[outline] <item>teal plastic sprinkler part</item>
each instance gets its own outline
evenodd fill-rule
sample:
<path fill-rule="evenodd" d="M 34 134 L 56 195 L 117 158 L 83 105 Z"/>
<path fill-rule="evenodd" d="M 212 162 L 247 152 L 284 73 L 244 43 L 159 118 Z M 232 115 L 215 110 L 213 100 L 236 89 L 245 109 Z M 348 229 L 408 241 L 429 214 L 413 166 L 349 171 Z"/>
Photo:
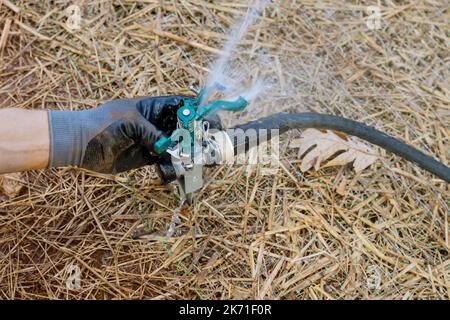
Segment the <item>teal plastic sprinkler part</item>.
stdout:
<path fill-rule="evenodd" d="M 155 143 L 154 148 L 156 153 L 161 154 L 177 143 L 176 138 L 180 136 L 179 130 L 182 129 L 188 130 L 191 136 L 191 141 L 195 141 L 194 132 L 194 121 L 199 121 L 205 118 L 209 114 L 218 110 L 237 111 L 243 111 L 248 105 L 248 101 L 240 95 L 235 101 L 214 100 L 202 106 L 200 105 L 206 90 L 203 88 L 195 99 L 186 99 L 183 101 L 183 105 L 177 112 L 177 117 L 180 124 L 180 128 L 174 131 L 170 137 L 162 137 Z"/>

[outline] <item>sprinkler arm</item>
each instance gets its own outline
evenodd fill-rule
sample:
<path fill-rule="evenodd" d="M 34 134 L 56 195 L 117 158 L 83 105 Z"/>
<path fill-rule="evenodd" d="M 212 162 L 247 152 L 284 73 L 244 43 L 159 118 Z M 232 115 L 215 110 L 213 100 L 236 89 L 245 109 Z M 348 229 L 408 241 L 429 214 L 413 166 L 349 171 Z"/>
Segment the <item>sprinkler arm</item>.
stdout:
<path fill-rule="evenodd" d="M 248 104 L 247 99 L 246 101 L 243 97 L 239 96 L 236 100 L 232 101 L 219 100 L 215 100 L 202 107 L 198 113 L 197 121 L 198 120 L 203 119 L 205 116 L 209 114 L 220 110 L 233 111 L 241 111 L 245 109 Z"/>

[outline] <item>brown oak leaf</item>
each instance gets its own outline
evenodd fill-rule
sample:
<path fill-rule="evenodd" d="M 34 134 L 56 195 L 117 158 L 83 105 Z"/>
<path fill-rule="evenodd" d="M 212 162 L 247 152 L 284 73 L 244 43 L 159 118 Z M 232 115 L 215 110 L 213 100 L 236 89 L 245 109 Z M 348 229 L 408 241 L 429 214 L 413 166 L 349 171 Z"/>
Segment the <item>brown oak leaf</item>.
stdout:
<path fill-rule="evenodd" d="M 298 153 L 299 157 L 304 156 L 301 162 L 300 170 L 304 172 L 313 168 L 317 171 L 321 168 L 344 165 L 353 162 L 353 168 L 357 174 L 376 161 L 378 157 L 374 150 L 364 143 L 354 137 L 350 137 L 340 132 L 336 132 L 329 130 L 305 129 L 300 138 L 291 142 L 290 147 L 299 148 Z M 327 160 L 338 153 L 337 156 L 328 161 Z"/>

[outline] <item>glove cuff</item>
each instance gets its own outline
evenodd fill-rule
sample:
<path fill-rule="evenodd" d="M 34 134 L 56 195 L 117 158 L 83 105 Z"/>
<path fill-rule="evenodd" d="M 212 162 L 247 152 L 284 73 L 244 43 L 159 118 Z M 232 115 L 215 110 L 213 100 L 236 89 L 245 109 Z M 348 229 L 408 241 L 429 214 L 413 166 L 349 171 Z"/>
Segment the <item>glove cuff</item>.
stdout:
<path fill-rule="evenodd" d="M 48 115 L 50 138 L 49 168 L 53 167 L 68 166 L 68 165 L 79 166 L 82 160 L 83 147 L 83 121 L 81 115 L 82 111 L 59 111 L 49 110 Z"/>

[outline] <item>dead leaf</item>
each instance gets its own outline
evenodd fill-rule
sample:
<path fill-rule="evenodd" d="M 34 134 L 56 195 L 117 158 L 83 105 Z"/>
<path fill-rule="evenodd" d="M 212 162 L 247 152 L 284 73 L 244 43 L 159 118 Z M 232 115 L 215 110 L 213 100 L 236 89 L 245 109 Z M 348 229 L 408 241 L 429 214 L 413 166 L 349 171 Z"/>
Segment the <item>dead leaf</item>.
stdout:
<path fill-rule="evenodd" d="M 10 173 L 12 174 L 8 174 L 0 175 L 0 195 L 3 195 L 9 198 L 13 198 L 20 194 L 21 191 L 23 187 L 23 183 L 21 181 L 22 174 L 20 173 Z"/>
<path fill-rule="evenodd" d="M 353 137 L 349 137 L 341 132 L 338 134 L 333 131 L 328 130 L 306 129 L 302 134 L 301 138 L 294 140 L 289 147 L 299 148 L 299 157 L 304 156 L 299 169 L 303 172 L 307 171 L 312 168 L 317 171 L 321 168 L 344 165 L 353 162 L 353 168 L 357 174 L 376 161 L 378 157 L 373 150 L 369 146 Z M 341 153 L 327 163 L 327 160 L 338 152 Z"/>

